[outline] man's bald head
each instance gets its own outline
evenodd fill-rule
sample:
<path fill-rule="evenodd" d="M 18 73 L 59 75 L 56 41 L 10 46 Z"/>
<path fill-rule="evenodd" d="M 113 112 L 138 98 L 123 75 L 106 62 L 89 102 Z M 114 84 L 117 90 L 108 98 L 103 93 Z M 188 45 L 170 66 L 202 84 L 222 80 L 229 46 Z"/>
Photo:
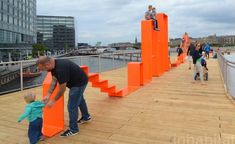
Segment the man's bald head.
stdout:
<path fill-rule="evenodd" d="M 49 62 L 50 62 L 51 58 L 47 56 L 40 56 L 37 61 L 36 63 L 37 65 L 42 64 L 44 65 L 45 64 Z"/>
<path fill-rule="evenodd" d="M 54 59 L 51 58 L 47 56 L 40 56 L 36 62 L 36 63 L 38 67 L 38 69 L 47 71 L 51 71 L 54 67 Z"/>

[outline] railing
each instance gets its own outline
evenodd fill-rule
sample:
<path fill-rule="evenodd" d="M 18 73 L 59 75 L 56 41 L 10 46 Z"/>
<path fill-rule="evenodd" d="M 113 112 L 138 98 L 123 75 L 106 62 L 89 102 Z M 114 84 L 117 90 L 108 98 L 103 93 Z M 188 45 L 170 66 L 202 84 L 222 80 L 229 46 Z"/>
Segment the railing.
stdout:
<path fill-rule="evenodd" d="M 0 63 L 0 95 L 12 92 L 26 89 L 38 86 L 41 86 L 44 78 L 47 72 L 43 72 L 40 76 L 33 78 L 27 79 L 23 78 L 23 72 L 27 69 L 36 69 L 36 59 L 34 60 L 18 61 L 10 62 L 6 62 Z M 69 57 L 55 58 L 58 59 L 69 59 L 79 65 L 86 65 L 89 67 L 89 71 L 92 72 L 98 72 L 98 73 L 110 70 L 112 70 L 126 66 L 127 62 L 134 61 L 140 61 L 141 59 L 141 52 L 139 51 L 135 51 L 133 52 L 109 53 L 100 54 L 100 55 L 78 56 Z"/>
<path fill-rule="evenodd" d="M 234 100 L 235 98 L 235 76 L 234 78 L 235 70 L 235 62 L 229 61 L 227 57 L 226 59 L 225 56 L 220 52 L 218 52 L 218 59 L 222 75 L 225 88 L 226 92 L 230 94 Z"/>

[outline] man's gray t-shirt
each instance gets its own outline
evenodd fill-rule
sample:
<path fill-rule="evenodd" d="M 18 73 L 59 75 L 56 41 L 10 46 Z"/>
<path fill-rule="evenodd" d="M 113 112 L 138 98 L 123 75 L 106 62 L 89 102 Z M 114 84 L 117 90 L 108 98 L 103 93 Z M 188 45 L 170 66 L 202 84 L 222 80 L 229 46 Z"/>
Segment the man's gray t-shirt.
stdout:
<path fill-rule="evenodd" d="M 146 13 L 145 11 L 145 16 L 146 20 L 150 20 L 151 19 L 151 15 L 152 15 L 151 11 L 147 11 Z"/>

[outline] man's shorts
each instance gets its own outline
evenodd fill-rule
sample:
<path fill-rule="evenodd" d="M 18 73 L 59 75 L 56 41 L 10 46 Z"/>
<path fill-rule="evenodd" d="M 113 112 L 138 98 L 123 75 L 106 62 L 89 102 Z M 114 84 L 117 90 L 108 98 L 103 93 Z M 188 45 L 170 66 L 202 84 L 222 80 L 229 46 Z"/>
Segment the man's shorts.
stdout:
<path fill-rule="evenodd" d="M 189 55 L 188 57 L 188 61 L 191 62 L 193 61 L 192 58 L 193 57 Z"/>

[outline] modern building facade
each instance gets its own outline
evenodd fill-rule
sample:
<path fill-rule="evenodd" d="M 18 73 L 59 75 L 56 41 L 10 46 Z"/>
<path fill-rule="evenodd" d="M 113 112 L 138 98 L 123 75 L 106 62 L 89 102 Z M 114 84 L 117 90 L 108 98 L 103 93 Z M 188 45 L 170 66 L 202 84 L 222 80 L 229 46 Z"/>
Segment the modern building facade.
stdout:
<path fill-rule="evenodd" d="M 36 42 L 36 0 L 0 0 L 0 50 L 1 52 L 0 57 L 0 61 L 4 55 L 5 57 L 5 53 L 8 53 L 8 51 L 15 50 L 32 48 L 32 44 Z"/>
<path fill-rule="evenodd" d="M 39 43 L 43 44 L 52 51 L 57 51 L 69 49 L 74 49 L 75 47 L 75 26 L 74 17 L 64 16 L 46 16 L 38 15 L 37 18 L 37 43 Z"/>
<path fill-rule="evenodd" d="M 228 46 L 232 45 L 230 46 L 235 46 L 235 35 L 230 35 L 226 36 L 223 36 L 219 37 L 220 44 L 221 42 L 223 46 L 230 45 Z"/>

